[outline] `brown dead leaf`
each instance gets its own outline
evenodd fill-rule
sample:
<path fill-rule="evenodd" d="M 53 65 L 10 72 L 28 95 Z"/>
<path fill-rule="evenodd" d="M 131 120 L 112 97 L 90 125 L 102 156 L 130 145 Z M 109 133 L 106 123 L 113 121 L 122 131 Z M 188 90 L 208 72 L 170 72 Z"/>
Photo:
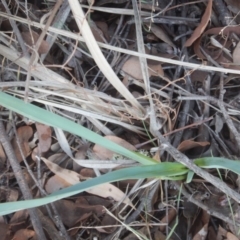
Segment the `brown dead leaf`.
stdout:
<path fill-rule="evenodd" d="M 31 149 L 30 149 L 28 140 L 32 137 L 33 133 L 33 131 L 31 127 L 29 126 L 22 126 L 17 129 L 17 133 L 19 140 L 19 144 L 22 150 L 24 157 L 27 157 L 29 154 Z M 12 141 L 12 145 L 18 161 L 20 162 L 23 160 L 17 143 L 17 139 L 15 136 L 14 139 Z"/>
<path fill-rule="evenodd" d="M 208 142 L 198 142 L 191 140 L 185 140 L 181 143 L 180 144 L 177 149 L 182 152 L 183 152 L 190 149 L 197 147 L 204 147 L 210 145 L 210 143 Z"/>
<path fill-rule="evenodd" d="M 36 236 L 34 231 L 33 230 L 25 229 L 21 229 L 17 231 L 14 235 L 13 240 L 23 240 L 36 239 Z"/>
<path fill-rule="evenodd" d="M 31 32 L 22 32 L 22 35 L 23 39 L 26 43 L 28 45 L 32 47 L 35 45 L 39 37 L 39 34 L 36 32 L 32 30 Z M 38 52 L 40 54 L 44 54 L 48 52 L 49 46 L 48 42 L 47 42 L 44 40 L 43 40 L 39 47 Z"/>
<path fill-rule="evenodd" d="M 236 26 L 234 26 L 220 27 L 208 29 L 203 35 L 194 42 L 194 51 L 197 56 L 201 59 L 205 59 L 206 57 L 201 53 L 200 46 L 201 41 L 204 36 L 213 35 L 221 35 L 223 38 L 225 35 L 229 35 L 230 33 L 234 33 L 238 35 L 240 34 L 240 26 L 238 25 Z"/>
<path fill-rule="evenodd" d="M 218 229 L 217 238 L 216 240 L 221 240 L 226 237 L 227 233 L 227 231 L 219 225 Z"/>
<path fill-rule="evenodd" d="M 111 151 L 97 144 L 95 144 L 94 148 L 93 146 L 93 151 L 97 156 L 98 158 L 103 160 L 112 159 L 114 152 Z M 127 150 L 136 151 L 136 148 L 132 145 L 123 139 L 115 136 L 106 136 L 103 138 L 105 138 L 117 144 L 118 144 L 123 147 L 129 149 Z"/>
<path fill-rule="evenodd" d="M 64 188 L 69 187 L 69 183 L 62 178 L 56 175 L 55 175 L 48 179 L 48 180 L 45 186 L 45 188 L 46 192 L 50 194 L 54 192 Z"/>
<path fill-rule="evenodd" d="M 85 204 L 77 203 L 67 200 L 59 200 L 61 201 L 57 201 L 54 203 L 57 209 L 61 219 L 66 226 L 68 227 L 72 227 L 79 222 L 83 221 L 93 214 L 97 216 L 101 216 L 104 212 L 104 207 L 99 205 L 96 205 L 92 206 L 88 204 Z"/>
<path fill-rule="evenodd" d="M 29 218 L 28 210 L 22 210 L 15 212 L 10 221 L 10 224 L 18 223 L 23 221 L 27 221 L 28 216 Z"/>
<path fill-rule="evenodd" d="M 110 197 L 114 199 L 116 201 L 123 201 L 123 203 L 124 203 L 134 208 L 134 207 L 130 199 L 119 189 L 112 184 L 108 183 L 105 183 L 91 189 L 86 190 L 86 192 L 99 196 L 106 198 Z"/>
<path fill-rule="evenodd" d="M 161 231 L 157 230 L 154 232 L 154 239 L 161 240 L 166 240 L 167 238 Z M 172 238 L 168 239 L 171 240 L 171 239 Z"/>
<path fill-rule="evenodd" d="M 212 10 L 212 0 L 208 0 L 208 4 L 207 6 L 204 14 L 199 25 L 198 26 L 194 31 L 190 38 L 186 41 L 184 46 L 187 47 L 191 46 L 196 39 L 198 39 L 206 28 L 211 16 Z"/>
<path fill-rule="evenodd" d="M 164 216 L 161 221 L 162 224 L 167 224 L 165 225 L 160 225 L 159 227 L 160 231 L 164 231 L 170 222 L 175 218 L 177 213 L 176 210 L 177 209 L 171 208 L 170 208 L 168 212 L 168 215 Z"/>
<path fill-rule="evenodd" d="M 122 71 L 133 78 L 139 80 L 143 80 L 143 78 L 141 70 L 140 62 L 138 57 L 132 56 L 125 62 L 122 68 Z M 148 68 L 149 76 L 163 76 L 164 74 L 163 70 L 160 63 L 159 62 L 155 62 L 153 65 L 154 61 L 151 61 L 151 64 L 148 60 Z"/>
<path fill-rule="evenodd" d="M 63 161 L 62 161 L 65 156 L 65 154 L 63 153 L 56 153 L 48 157 L 48 159 L 49 161 L 59 165 L 63 163 Z M 63 166 L 64 164 L 66 167 L 66 163 L 64 160 L 64 162 Z"/>
<path fill-rule="evenodd" d="M 10 229 L 9 230 L 9 225 L 4 223 L 0 223 L 0 227 L 1 239 L 4 240 L 6 239 L 8 232 Z"/>
<path fill-rule="evenodd" d="M 102 220 L 101 221 L 101 225 L 104 226 L 111 226 L 113 227 L 109 227 L 103 228 L 105 227 L 99 228 L 99 227 L 95 230 L 97 230 L 102 233 L 107 233 L 109 234 L 116 230 L 117 227 L 113 226 L 117 224 L 117 220 L 113 218 L 113 217 L 108 214 L 105 214 Z"/>
<path fill-rule="evenodd" d="M 124 203 L 133 207 L 133 205 L 130 199 L 119 189 L 113 185 L 109 183 L 105 183 L 91 189 L 85 190 L 86 192 L 103 197 L 105 198 L 110 197 L 114 199 L 116 201 L 123 201 Z M 81 178 L 81 175 L 73 171 L 59 167 L 57 164 L 51 162 L 45 158 L 41 158 L 51 171 L 55 173 L 59 177 L 65 180 L 65 182 L 69 184 L 68 186 L 70 186 L 79 183 Z"/>
<path fill-rule="evenodd" d="M 191 80 L 194 82 L 201 82 L 205 81 L 206 77 L 210 74 L 208 72 L 197 70 L 196 70 L 192 72 L 190 76 L 191 76 Z"/>
<path fill-rule="evenodd" d="M 38 135 L 39 141 L 38 146 L 41 153 L 45 153 L 46 152 L 50 149 L 52 141 L 51 135 L 52 137 L 52 132 L 51 127 L 48 126 L 40 123 L 35 123 Z"/>
<path fill-rule="evenodd" d="M 189 210 L 191 211 L 190 214 L 188 212 L 190 218 L 188 219 L 190 224 L 190 230 L 193 236 L 199 236 L 199 232 L 200 234 L 206 224 L 207 228 L 208 230 L 209 219 L 210 221 L 210 216 L 208 212 L 204 210 L 200 210 L 201 209 L 195 208 L 195 209 L 199 209 L 195 211 L 196 213 L 194 216 L 194 207 L 193 208 Z M 189 202 L 188 203 L 192 205 L 194 203 Z M 184 207 L 187 206 L 187 201 L 185 205 Z"/>
<path fill-rule="evenodd" d="M 42 157 L 41 160 L 47 165 L 50 170 L 61 178 L 65 180 L 65 181 L 69 183 L 69 186 L 74 184 L 79 183 L 81 176 L 77 173 L 70 170 L 59 167 L 58 165 L 52 162 L 47 159 Z"/>
<path fill-rule="evenodd" d="M 104 35 L 104 36 L 108 42 L 110 39 L 110 37 L 108 31 L 108 26 L 106 22 L 100 21 L 95 21 L 96 26 L 101 30 Z"/>
<path fill-rule="evenodd" d="M 17 189 L 9 189 L 8 192 L 7 198 L 7 202 L 12 202 L 17 201 L 18 197 L 19 197 L 19 193 Z"/>
<path fill-rule="evenodd" d="M 86 168 L 82 168 L 80 172 L 80 175 L 84 177 L 85 178 L 92 178 L 96 177 L 96 175 L 93 169 Z"/>
<path fill-rule="evenodd" d="M 217 234 L 215 229 L 211 224 L 208 228 L 208 238 L 206 239 L 213 239 L 217 240 Z"/>
<path fill-rule="evenodd" d="M 142 98 L 144 96 L 142 94 L 136 91 L 133 91 L 132 94 L 134 98 Z"/>
<path fill-rule="evenodd" d="M 88 148 L 89 150 L 89 144 L 83 144 L 78 150 L 75 154 L 75 158 L 77 159 L 81 159 L 82 160 L 86 159 L 87 153 Z M 81 172 L 79 171 L 83 168 L 81 166 L 74 161 L 73 162 L 73 170 L 76 172 Z"/>
<path fill-rule="evenodd" d="M 230 232 L 227 232 L 226 236 L 227 240 L 239 240 L 239 238 L 234 235 Z"/>
<path fill-rule="evenodd" d="M 91 21 L 90 20 L 89 24 L 92 32 L 96 40 L 96 41 L 104 43 L 107 43 L 107 40 L 104 35 L 103 31 L 99 28 L 95 22 Z"/>
<path fill-rule="evenodd" d="M 164 42 L 173 47 L 175 47 L 174 43 L 171 40 L 166 32 L 159 26 L 152 23 L 151 24 L 150 29 L 154 35 L 160 39 Z"/>
<path fill-rule="evenodd" d="M 193 238 L 193 240 L 205 240 L 207 236 L 208 232 L 208 223 L 204 225 L 201 229 Z"/>

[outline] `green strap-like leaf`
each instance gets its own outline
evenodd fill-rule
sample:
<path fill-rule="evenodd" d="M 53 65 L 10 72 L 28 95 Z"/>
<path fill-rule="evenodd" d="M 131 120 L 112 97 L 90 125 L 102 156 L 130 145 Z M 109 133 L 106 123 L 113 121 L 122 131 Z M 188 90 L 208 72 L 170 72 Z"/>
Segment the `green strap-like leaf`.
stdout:
<path fill-rule="evenodd" d="M 127 179 L 155 178 L 167 179 L 171 179 L 171 175 L 175 180 L 177 176 L 179 180 L 185 179 L 188 169 L 182 165 L 178 163 L 160 163 L 160 164 L 144 166 L 133 167 L 119 170 L 108 173 L 99 177 L 93 178 L 61 190 L 55 192 L 45 197 L 37 199 L 20 201 L 15 202 L 1 203 L 0 206 L 0 215 L 4 215 L 9 214 L 18 210 L 27 209 L 40 206 L 74 195 L 84 191 L 91 188 L 96 187 L 101 184 Z"/>
<path fill-rule="evenodd" d="M 0 104 L 6 108 L 18 113 L 30 119 L 50 126 L 59 128 L 66 131 L 84 138 L 92 142 L 100 145 L 112 151 L 145 165 L 155 164 L 159 163 L 153 159 L 140 154 L 136 154 L 136 153 L 125 148 L 107 139 L 84 127 L 72 121 L 53 113 L 41 108 L 29 103 L 25 103 L 24 101 L 9 95 L 3 92 L 0 92 Z"/>
<path fill-rule="evenodd" d="M 203 168 L 214 168 L 225 169 L 230 170 L 240 175 L 240 161 L 236 160 L 231 160 L 226 158 L 218 157 L 206 157 L 204 158 L 199 158 L 194 160 L 194 163 L 200 167 Z"/>

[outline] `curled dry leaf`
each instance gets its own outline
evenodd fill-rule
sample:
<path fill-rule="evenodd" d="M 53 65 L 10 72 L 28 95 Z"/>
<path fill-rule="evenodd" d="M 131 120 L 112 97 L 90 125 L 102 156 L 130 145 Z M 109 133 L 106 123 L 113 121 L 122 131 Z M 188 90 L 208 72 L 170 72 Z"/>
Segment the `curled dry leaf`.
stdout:
<path fill-rule="evenodd" d="M 160 39 L 164 42 L 173 47 L 175 47 L 174 43 L 171 40 L 166 32 L 159 26 L 152 23 L 151 24 L 150 29 L 154 35 Z"/>
<path fill-rule="evenodd" d="M 204 147 L 210 145 L 210 143 L 208 142 L 198 142 L 191 140 L 186 140 L 181 143 L 180 144 L 177 149 L 182 152 L 183 152 L 190 149 L 197 147 Z"/>
<path fill-rule="evenodd" d="M 196 41 L 201 35 L 206 28 L 211 16 L 212 10 L 212 0 L 208 0 L 208 4 L 207 6 L 204 14 L 199 25 L 198 26 L 194 31 L 190 38 L 185 42 L 185 47 L 188 47 L 192 45 L 194 41 Z"/>
<path fill-rule="evenodd" d="M 111 159 L 113 158 L 114 152 L 111 151 L 97 144 L 95 144 L 94 148 L 93 146 L 93 151 L 98 158 L 102 160 L 106 160 Z M 123 139 L 115 136 L 106 136 L 103 138 L 105 138 L 117 144 L 118 144 L 123 147 L 129 149 L 127 150 L 136 151 L 136 148 L 132 145 Z"/>
<path fill-rule="evenodd" d="M 22 36 L 23 40 L 27 43 L 26 44 L 32 47 L 34 46 L 32 45 L 35 45 L 39 37 L 39 34 L 36 32 L 32 30 L 31 32 L 25 31 L 27 32 L 22 32 Z M 39 54 L 43 54 L 47 53 L 49 48 L 49 44 L 44 40 L 43 40 L 39 47 L 38 52 Z"/>
<path fill-rule="evenodd" d="M 194 51 L 197 56 L 201 59 L 205 59 L 206 58 L 201 52 L 200 47 L 201 41 L 204 36 L 213 35 L 221 35 L 223 37 L 227 35 L 227 36 L 231 33 L 236 33 L 234 34 L 240 35 L 240 27 L 239 25 L 237 26 L 227 26 L 223 28 L 224 27 L 219 27 L 208 29 L 199 39 L 198 38 L 194 44 Z M 205 51 L 207 52 L 206 49 Z M 221 61 L 224 62 L 226 61 Z"/>
<path fill-rule="evenodd" d="M 143 78 L 141 70 L 140 62 L 138 57 L 132 56 L 125 62 L 122 68 L 122 71 L 133 78 L 139 80 L 143 80 Z M 155 61 L 148 61 L 148 68 L 149 76 L 163 76 L 164 74 L 163 70 L 160 63 Z"/>
<path fill-rule="evenodd" d="M 20 222 L 26 222 L 28 217 L 29 217 L 28 210 L 22 210 L 15 212 L 12 217 L 10 221 L 11 226 L 12 225 L 17 224 Z"/>
<path fill-rule="evenodd" d="M 50 170 L 63 179 L 70 184 L 69 185 L 69 186 L 78 183 L 80 180 L 80 175 L 75 172 L 74 172 L 70 170 L 59 167 L 58 165 L 50 161 L 45 158 L 42 157 L 41 160 L 47 165 Z"/>
<path fill-rule="evenodd" d="M 103 197 L 105 198 L 110 197 L 114 199 L 116 201 L 122 201 L 126 204 L 131 206 L 134 207 L 130 199 L 119 189 L 113 185 L 109 183 L 105 183 L 94 188 L 87 190 L 86 191 L 86 192 Z M 46 159 L 45 158 L 41 158 L 51 171 L 55 173 L 58 177 L 62 178 L 65 182 L 69 184 L 68 186 L 75 185 L 73 184 L 79 183 L 80 179 L 81 179 L 81 175 L 76 173 L 76 172 L 62 168 Z"/>
<path fill-rule="evenodd" d="M 18 140 L 19 138 L 19 144 L 23 153 L 24 157 L 27 157 L 29 154 L 31 149 L 30 148 L 28 140 L 32 137 L 33 133 L 33 131 L 31 127 L 29 126 L 23 126 L 17 129 Z M 21 153 L 18 146 L 17 139 L 15 136 L 12 142 L 12 145 L 18 161 L 20 162 L 23 160 L 22 157 Z"/>
<path fill-rule="evenodd" d="M 49 150 L 51 146 L 52 140 L 51 135 L 52 137 L 52 132 L 51 127 L 48 126 L 43 124 L 37 123 L 35 123 L 38 135 L 39 142 L 38 145 L 39 150 L 43 153 L 48 151 Z"/>

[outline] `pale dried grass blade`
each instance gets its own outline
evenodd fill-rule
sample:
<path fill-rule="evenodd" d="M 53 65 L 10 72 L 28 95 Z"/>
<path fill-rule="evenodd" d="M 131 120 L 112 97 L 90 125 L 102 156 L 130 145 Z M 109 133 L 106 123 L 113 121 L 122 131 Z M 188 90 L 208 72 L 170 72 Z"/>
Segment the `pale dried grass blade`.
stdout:
<path fill-rule="evenodd" d="M 156 56 L 148 54 L 145 54 L 134 51 L 113 46 L 108 44 L 100 43 L 98 41 L 98 45 L 103 48 L 127 54 L 134 56 L 143 57 L 164 63 L 167 63 L 187 67 L 185 68 L 191 69 L 207 71 L 211 71 L 236 74 L 240 75 L 240 70 L 236 70 L 234 69 L 209 66 L 187 62 L 182 61 L 180 60 L 176 60 L 168 58 Z M 86 41 L 82 37 L 77 34 L 64 30 L 58 29 L 53 27 L 49 27 L 48 31 L 76 40 L 84 42 Z M 12 19 L 19 22 L 25 23 L 38 28 L 43 28 L 45 24 L 41 24 L 33 21 L 29 22 L 26 19 L 19 17 L 6 14 L 7 13 L 0 12 L 0 16 L 7 18 Z M 0 52 L 2 55 L 1 47 L 4 45 L 0 45 Z"/>
<path fill-rule="evenodd" d="M 119 91 L 125 99 L 129 101 L 132 105 L 133 106 L 140 110 L 139 115 L 140 115 L 145 111 L 141 105 L 138 102 L 124 85 L 119 79 L 111 67 L 106 60 L 99 47 L 93 35 L 88 23 L 86 19 L 86 17 L 78 1 L 76 0 L 71 0 L 73 1 L 69 1 L 70 6 L 73 13 L 73 15 L 78 26 L 81 32 L 91 54 L 96 63 L 102 72 L 108 80 L 115 88 L 115 89 Z"/>

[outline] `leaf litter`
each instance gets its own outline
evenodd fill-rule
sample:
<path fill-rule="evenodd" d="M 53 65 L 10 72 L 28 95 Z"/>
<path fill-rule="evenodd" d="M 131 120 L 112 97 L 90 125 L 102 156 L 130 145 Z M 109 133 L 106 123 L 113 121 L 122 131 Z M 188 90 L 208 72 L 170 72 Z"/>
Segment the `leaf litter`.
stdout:
<path fill-rule="evenodd" d="M 36 52 L 35 45 L 44 29 L 35 23 L 46 25 L 54 5 L 52 1 L 28 1 L 29 10 L 27 15 L 23 1 L 3 1 L 0 5 L 0 24 L 1 90 L 21 98 L 24 97 L 26 75 L 30 69 L 33 74 L 29 81 L 28 101 L 68 118 L 118 144 L 132 151 L 136 151 L 161 161 L 174 161 L 174 156 L 166 153 L 162 143 L 156 139 L 152 127 L 150 107 L 152 101 L 157 128 L 175 148 L 191 159 L 202 157 L 219 156 L 231 159 L 239 159 L 240 149 L 239 134 L 240 88 L 238 75 L 223 74 L 186 67 L 148 59 L 147 64 L 151 94 L 146 94 L 147 91 L 139 57 L 121 53 L 105 48 L 101 48 L 104 57 L 113 71 L 112 77 L 119 83 L 110 81 L 100 64 L 84 42 L 78 42 L 71 37 L 72 32 L 78 39 L 85 30 L 79 31 L 75 17 L 69 10 L 68 2 L 64 0 L 50 26 L 65 30 L 65 35 L 47 28 L 45 37 Z M 51 211 L 59 218 L 62 224 L 50 225 L 44 230 L 48 240 L 53 238 L 49 233 L 60 233 L 67 239 L 88 239 L 97 235 L 101 239 L 120 239 L 220 239 L 239 239 L 239 208 L 235 201 L 229 198 L 204 179 L 195 175 L 191 183 L 181 185 L 173 181 L 158 181 L 153 184 L 150 178 L 141 181 L 129 180 L 104 184 L 67 199 L 56 201 L 48 210 L 40 206 L 38 214 L 43 226 L 45 220 L 55 221 Z M 237 1 L 219 0 L 223 9 L 219 9 L 215 1 L 191 1 L 177 5 L 176 1 L 149 1 L 139 4 L 144 45 L 147 54 L 203 65 L 225 69 L 239 70 L 239 46 L 240 30 L 239 5 Z M 136 163 L 98 145 L 93 145 L 84 139 L 36 122 L 27 123 L 24 117 L 8 111 L 1 106 L 0 113 L 9 137 L 16 157 L 21 166 L 24 180 L 31 190 L 34 199 L 93 177 L 118 169 L 136 165 Z M 111 1 L 103 0 L 94 2 L 81 0 L 85 16 L 95 39 L 99 42 L 124 49 L 137 51 L 137 42 L 135 22 L 131 20 L 133 5 L 127 1 Z M 27 211 L 22 210 L 1 220 L 0 225 L 2 239 L 37 239 L 37 234 L 32 225 Z M 1 202 L 8 202 L 22 199 L 22 195 L 8 160 L 9 156 L 3 142 L 0 146 L 1 189 Z M 208 171 L 220 179 L 238 192 L 238 177 L 231 172 L 219 171 Z M 223 20 L 231 15 L 233 25 L 222 25 Z M 28 56 L 35 52 L 38 56 L 36 62 L 29 62 Z M 9 52 L 13 49 L 17 57 L 11 61 L 13 55 L 2 52 L 5 47 Z M 8 10 L 4 2 L 10 3 Z M 106 207 L 113 215 L 107 214 Z M 56 19 L 63 19 L 62 23 Z M 60 235 L 56 239 L 62 239 Z"/>

